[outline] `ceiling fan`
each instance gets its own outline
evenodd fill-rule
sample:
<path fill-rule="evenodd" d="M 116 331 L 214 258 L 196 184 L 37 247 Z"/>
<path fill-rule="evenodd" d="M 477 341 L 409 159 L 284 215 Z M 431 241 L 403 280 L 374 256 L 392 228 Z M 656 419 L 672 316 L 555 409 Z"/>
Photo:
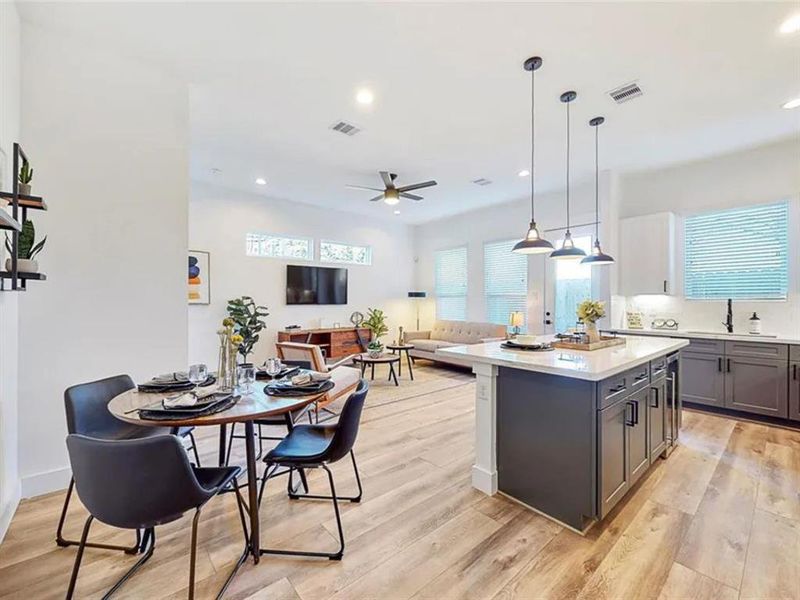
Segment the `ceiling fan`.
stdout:
<path fill-rule="evenodd" d="M 369 200 L 375 202 L 383 199 L 386 204 L 391 205 L 399 204 L 400 198 L 404 198 L 416 201 L 422 201 L 423 197 L 407 192 L 437 185 L 436 181 L 432 180 L 424 182 L 397 187 L 393 184 L 398 174 L 381 171 L 379 173 L 385 187 L 384 189 L 355 185 L 347 185 L 347 188 L 382 192 Z"/>

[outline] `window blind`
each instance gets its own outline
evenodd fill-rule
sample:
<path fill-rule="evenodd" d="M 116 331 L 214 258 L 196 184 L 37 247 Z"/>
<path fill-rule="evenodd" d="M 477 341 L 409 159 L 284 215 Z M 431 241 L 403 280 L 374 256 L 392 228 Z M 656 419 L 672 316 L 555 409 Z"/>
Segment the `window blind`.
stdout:
<path fill-rule="evenodd" d="M 467 247 L 459 247 L 451 249 L 436 251 L 435 256 L 435 281 L 436 311 L 437 319 L 450 320 L 466 320 L 467 296 Z"/>
<path fill-rule="evenodd" d="M 522 312 L 526 321 L 522 328 L 524 332 L 527 327 L 527 255 L 511 252 L 517 240 L 508 240 L 497 242 L 484 243 L 484 289 L 486 300 L 486 317 L 488 322 L 508 325 L 511 312 L 518 311 Z"/>
<path fill-rule="evenodd" d="M 685 221 L 685 265 L 684 274 L 685 296 L 690 299 L 787 299 L 788 284 L 788 201 L 722 211 L 687 217 Z"/>

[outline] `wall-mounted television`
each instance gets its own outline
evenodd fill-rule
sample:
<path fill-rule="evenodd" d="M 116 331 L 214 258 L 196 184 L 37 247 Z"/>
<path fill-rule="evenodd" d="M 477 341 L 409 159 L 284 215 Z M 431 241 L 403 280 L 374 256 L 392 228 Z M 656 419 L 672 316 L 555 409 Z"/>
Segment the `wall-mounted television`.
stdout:
<path fill-rule="evenodd" d="M 347 304 L 347 284 L 348 276 L 346 268 L 334 268 L 291 265 L 287 265 L 287 276 L 286 301 L 288 305 L 305 304 L 328 305 Z"/>

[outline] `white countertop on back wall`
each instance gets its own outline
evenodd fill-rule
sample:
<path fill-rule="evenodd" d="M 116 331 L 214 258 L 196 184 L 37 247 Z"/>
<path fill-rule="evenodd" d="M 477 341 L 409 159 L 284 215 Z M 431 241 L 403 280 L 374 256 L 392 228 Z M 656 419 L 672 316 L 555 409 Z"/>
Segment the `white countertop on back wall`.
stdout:
<path fill-rule="evenodd" d="M 667 330 L 645 329 L 617 329 L 613 328 L 602 331 L 608 331 L 626 335 L 670 337 L 705 339 L 735 341 L 749 341 L 763 343 L 790 344 L 796 344 L 800 345 L 800 338 L 792 337 L 776 334 L 778 337 L 768 337 L 765 335 L 756 335 L 744 333 L 738 334 L 730 334 L 722 332 L 701 332 L 694 330 Z"/>

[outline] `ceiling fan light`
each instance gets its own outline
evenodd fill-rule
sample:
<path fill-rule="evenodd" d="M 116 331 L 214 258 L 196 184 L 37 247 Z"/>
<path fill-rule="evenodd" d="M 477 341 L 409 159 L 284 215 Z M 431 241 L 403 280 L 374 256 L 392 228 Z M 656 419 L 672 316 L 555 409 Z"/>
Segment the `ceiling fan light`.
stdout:
<path fill-rule="evenodd" d="M 513 252 L 524 254 L 534 254 L 551 252 L 554 248 L 552 243 L 540 236 L 536 223 L 532 221 L 525 238 L 516 244 L 512 249 Z"/>
<path fill-rule="evenodd" d="M 386 189 L 384 196 L 384 202 L 388 205 L 392 206 L 398 204 L 400 200 L 399 197 L 399 193 L 394 189 Z"/>

